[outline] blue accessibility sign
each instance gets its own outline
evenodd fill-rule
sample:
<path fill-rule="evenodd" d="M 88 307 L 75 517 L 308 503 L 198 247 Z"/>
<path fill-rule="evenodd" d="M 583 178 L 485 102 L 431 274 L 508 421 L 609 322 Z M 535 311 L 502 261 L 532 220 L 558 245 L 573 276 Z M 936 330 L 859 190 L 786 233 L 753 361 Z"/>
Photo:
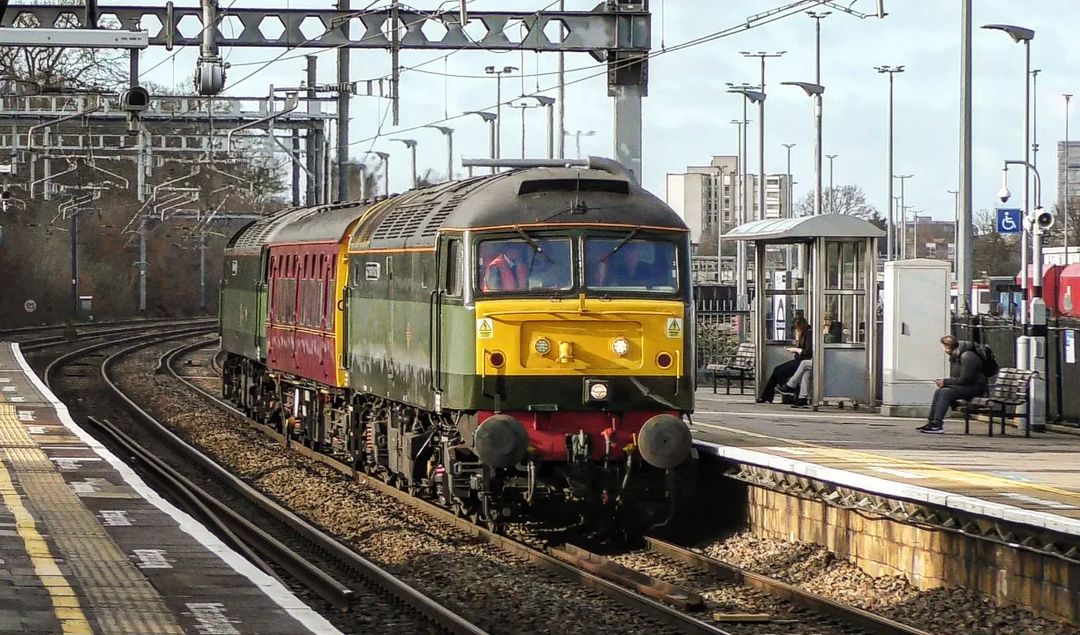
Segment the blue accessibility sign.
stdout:
<path fill-rule="evenodd" d="M 1014 234 L 1022 232 L 1022 211 L 1019 209 L 1006 209 L 1000 208 L 996 210 L 997 212 L 997 232 L 1001 234 Z"/>

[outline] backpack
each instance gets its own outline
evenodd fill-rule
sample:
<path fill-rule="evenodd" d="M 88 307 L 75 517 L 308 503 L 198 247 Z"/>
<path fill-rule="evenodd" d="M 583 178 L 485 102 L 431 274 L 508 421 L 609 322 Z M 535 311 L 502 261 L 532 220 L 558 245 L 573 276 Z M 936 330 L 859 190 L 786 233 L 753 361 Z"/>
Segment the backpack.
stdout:
<path fill-rule="evenodd" d="M 996 359 L 994 352 L 987 344 L 975 344 L 975 351 L 982 361 L 983 371 L 985 375 L 988 379 L 997 375 L 1000 369 L 1000 365 Z"/>

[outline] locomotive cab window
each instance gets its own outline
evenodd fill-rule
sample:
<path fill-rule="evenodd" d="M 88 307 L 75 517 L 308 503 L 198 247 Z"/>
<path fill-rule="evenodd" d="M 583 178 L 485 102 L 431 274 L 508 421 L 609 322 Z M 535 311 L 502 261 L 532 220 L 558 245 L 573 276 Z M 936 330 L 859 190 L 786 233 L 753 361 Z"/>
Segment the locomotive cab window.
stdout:
<path fill-rule="evenodd" d="M 587 284 L 590 289 L 609 291 L 652 292 L 672 293 L 678 289 L 678 249 L 674 242 L 659 240 L 633 238 L 631 234 L 625 237 L 591 237 L 585 239 L 585 275 Z"/>
<path fill-rule="evenodd" d="M 460 297 L 463 291 L 462 258 L 462 241 L 457 239 L 451 239 L 446 244 L 445 287 L 446 294 L 452 297 Z"/>
<path fill-rule="evenodd" d="M 500 293 L 520 291 L 534 292 L 568 290 L 573 287 L 573 271 L 570 241 L 566 238 L 529 238 L 481 240 L 478 244 L 476 259 L 476 288 L 483 293 Z"/>

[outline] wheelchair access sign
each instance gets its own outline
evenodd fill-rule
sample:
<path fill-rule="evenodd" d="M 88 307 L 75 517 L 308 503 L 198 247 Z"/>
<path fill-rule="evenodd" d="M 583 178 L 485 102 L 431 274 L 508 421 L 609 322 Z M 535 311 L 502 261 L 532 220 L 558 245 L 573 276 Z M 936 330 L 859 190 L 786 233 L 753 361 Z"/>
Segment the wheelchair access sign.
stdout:
<path fill-rule="evenodd" d="M 997 223 L 996 227 L 999 234 L 1016 234 L 1022 232 L 1022 211 L 1019 209 L 1008 209 L 1000 208 L 996 210 L 997 212 Z"/>

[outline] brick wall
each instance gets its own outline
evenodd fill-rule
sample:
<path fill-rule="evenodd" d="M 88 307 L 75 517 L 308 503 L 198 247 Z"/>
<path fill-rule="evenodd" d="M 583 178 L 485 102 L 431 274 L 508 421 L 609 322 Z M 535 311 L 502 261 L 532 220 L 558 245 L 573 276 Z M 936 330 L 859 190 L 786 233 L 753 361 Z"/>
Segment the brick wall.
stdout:
<path fill-rule="evenodd" d="M 1028 608 L 1038 616 L 1075 623 L 1080 622 L 1080 564 L 955 533 L 865 516 L 854 512 L 758 487 L 749 487 L 749 527 L 760 537 L 818 544 L 826 547 L 838 557 L 853 563 L 873 576 L 902 576 L 918 589 L 959 586 L 979 591 L 1002 603 L 1018 604 Z"/>

